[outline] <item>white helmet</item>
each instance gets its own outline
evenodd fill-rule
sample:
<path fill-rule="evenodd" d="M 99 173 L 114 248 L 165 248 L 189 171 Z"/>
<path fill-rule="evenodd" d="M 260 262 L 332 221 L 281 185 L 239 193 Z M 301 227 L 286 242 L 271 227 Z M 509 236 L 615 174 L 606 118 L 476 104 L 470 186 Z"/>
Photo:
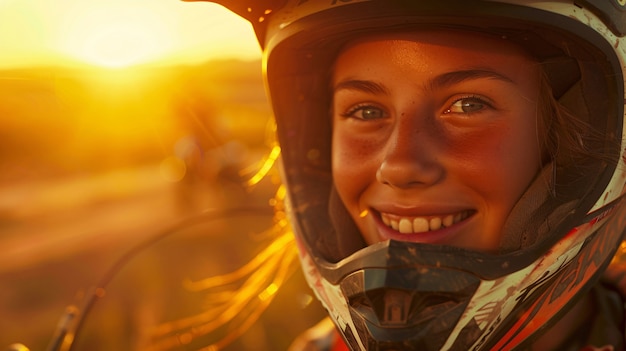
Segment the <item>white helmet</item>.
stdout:
<path fill-rule="evenodd" d="M 528 344 L 549 327 L 595 284 L 613 257 L 626 231 L 626 163 L 624 155 L 624 72 L 626 61 L 626 2 L 618 0 L 561 1 L 389 0 L 215 0 L 251 21 L 264 51 L 264 70 L 277 124 L 278 140 L 282 149 L 282 168 L 291 218 L 307 280 L 347 342 L 353 350 L 466 350 L 511 349 Z M 495 254 L 447 246 L 391 241 L 366 246 L 336 194 L 332 183 L 330 153 L 330 119 L 326 117 L 330 107 L 329 70 L 343 43 L 361 34 L 400 28 L 436 26 L 492 32 L 525 48 L 543 64 L 555 98 L 591 126 L 586 151 L 554 154 L 553 192 L 531 207 L 525 201 L 532 196 L 532 185 L 511 213 L 502 234 L 508 242 L 515 242 L 514 249 Z"/>

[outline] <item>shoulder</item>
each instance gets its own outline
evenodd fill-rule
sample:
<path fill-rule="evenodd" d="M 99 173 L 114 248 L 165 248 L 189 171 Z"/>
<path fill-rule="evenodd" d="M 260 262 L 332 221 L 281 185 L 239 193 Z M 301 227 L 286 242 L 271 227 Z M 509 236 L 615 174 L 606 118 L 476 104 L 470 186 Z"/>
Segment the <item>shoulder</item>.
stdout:
<path fill-rule="evenodd" d="M 613 345 L 615 350 L 623 350 L 625 346 L 626 334 L 626 262 L 613 262 L 607 269 L 599 283 L 594 286 L 590 293 L 592 294 L 595 308 L 595 314 L 589 330 L 588 345 Z M 604 350 L 604 348 L 589 348 L 589 350 Z"/>
<path fill-rule="evenodd" d="M 617 261 L 610 264 L 599 283 L 597 285 L 594 292 L 596 295 L 596 304 L 599 310 L 598 312 L 607 317 L 620 327 L 623 340 L 626 333 L 626 262 Z"/>

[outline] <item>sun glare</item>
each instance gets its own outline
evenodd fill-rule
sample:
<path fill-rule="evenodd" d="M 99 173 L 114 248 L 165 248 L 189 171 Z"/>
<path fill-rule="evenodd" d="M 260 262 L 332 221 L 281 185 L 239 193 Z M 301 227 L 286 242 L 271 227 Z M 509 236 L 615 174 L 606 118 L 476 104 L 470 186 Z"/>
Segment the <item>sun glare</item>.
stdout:
<path fill-rule="evenodd" d="M 82 45 L 77 45 L 75 55 L 79 58 L 91 63 L 107 67 L 124 67 L 152 60 L 159 57 L 163 53 L 164 49 L 163 45 L 158 42 L 151 31 L 147 28 L 133 23 L 120 23 L 107 27 L 101 27 L 93 30 L 93 33 L 88 37 L 84 38 Z"/>
<path fill-rule="evenodd" d="M 89 7 L 80 9 L 80 15 L 75 17 L 73 21 L 66 25 L 62 44 L 63 50 L 69 56 L 89 64 L 112 68 L 125 67 L 157 60 L 171 50 L 172 42 L 171 34 L 167 31 L 168 27 L 158 13 L 152 12 L 145 8 L 134 8 L 128 6 L 121 8 L 107 8 Z"/>
<path fill-rule="evenodd" d="M 55 64 L 72 65 L 79 63 L 99 66 L 120 68 L 144 64 L 195 64 L 216 58 L 260 59 L 260 51 L 250 24 L 219 5 L 206 2 L 185 2 L 177 0 L 112 0 L 100 1 L 66 0 L 45 1 L 35 0 L 0 0 L 0 53 L 0 66 L 4 67 Z"/>

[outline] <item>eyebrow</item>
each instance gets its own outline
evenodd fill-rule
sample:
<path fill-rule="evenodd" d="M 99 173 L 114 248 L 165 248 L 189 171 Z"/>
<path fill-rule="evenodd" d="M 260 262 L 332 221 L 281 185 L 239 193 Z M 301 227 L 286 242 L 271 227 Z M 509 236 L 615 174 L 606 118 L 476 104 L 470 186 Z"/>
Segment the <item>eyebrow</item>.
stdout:
<path fill-rule="evenodd" d="M 506 76 L 491 70 L 485 69 L 469 69 L 467 70 L 455 71 L 442 74 L 429 81 L 426 86 L 433 90 L 439 88 L 447 87 L 467 81 L 479 79 L 493 79 L 502 81 L 508 83 L 514 83 L 513 80 Z M 353 90 L 376 94 L 389 94 L 389 90 L 385 86 L 373 81 L 354 79 L 347 79 L 339 82 L 333 87 L 335 92 L 342 90 Z"/>
<path fill-rule="evenodd" d="M 389 93 L 388 89 L 384 86 L 375 82 L 371 81 L 354 79 L 347 79 L 339 82 L 333 87 L 334 92 L 341 90 L 352 90 L 359 91 L 376 94 L 383 94 L 388 95 Z"/>
<path fill-rule="evenodd" d="M 466 81 L 480 79 L 493 79 L 502 81 L 508 83 L 515 83 L 512 79 L 506 76 L 491 70 L 483 69 L 471 69 L 467 70 L 457 71 L 445 73 L 436 77 L 431 81 L 429 83 L 430 89 L 446 87 L 461 83 Z"/>

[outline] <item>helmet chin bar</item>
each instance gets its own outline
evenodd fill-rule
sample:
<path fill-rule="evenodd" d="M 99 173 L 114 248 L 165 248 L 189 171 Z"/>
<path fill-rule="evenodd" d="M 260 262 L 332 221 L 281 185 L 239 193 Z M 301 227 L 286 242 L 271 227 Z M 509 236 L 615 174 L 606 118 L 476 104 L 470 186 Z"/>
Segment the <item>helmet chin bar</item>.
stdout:
<path fill-rule="evenodd" d="M 335 264 L 310 257 L 306 244 L 298 237 L 302 262 L 306 278 L 350 346 L 354 350 L 473 350 L 512 349 L 532 342 L 566 313 L 593 284 L 604 270 L 620 244 L 626 227 L 626 201 L 618 201 L 586 218 L 583 224 L 573 229 L 547 252 L 518 270 L 497 277 L 477 274 L 497 262 L 501 265 L 528 258 L 528 253 L 494 256 L 469 252 L 465 255 L 458 255 L 459 249 L 412 243 L 389 241 L 370 246 Z"/>
<path fill-rule="evenodd" d="M 401 345 L 403 349 L 430 350 L 439 350 L 448 338 L 450 332 L 463 313 L 480 283 L 480 279 L 474 275 L 459 271 L 442 269 L 434 267 L 421 267 L 417 269 L 413 268 L 383 269 L 369 268 L 348 275 L 340 284 L 340 288 L 347 298 L 351 316 L 359 335 L 365 335 L 363 342 L 368 350 L 395 350 Z M 355 338 L 348 330 L 344 330 L 346 338 Z M 477 330 L 469 334 L 477 334 Z"/>

